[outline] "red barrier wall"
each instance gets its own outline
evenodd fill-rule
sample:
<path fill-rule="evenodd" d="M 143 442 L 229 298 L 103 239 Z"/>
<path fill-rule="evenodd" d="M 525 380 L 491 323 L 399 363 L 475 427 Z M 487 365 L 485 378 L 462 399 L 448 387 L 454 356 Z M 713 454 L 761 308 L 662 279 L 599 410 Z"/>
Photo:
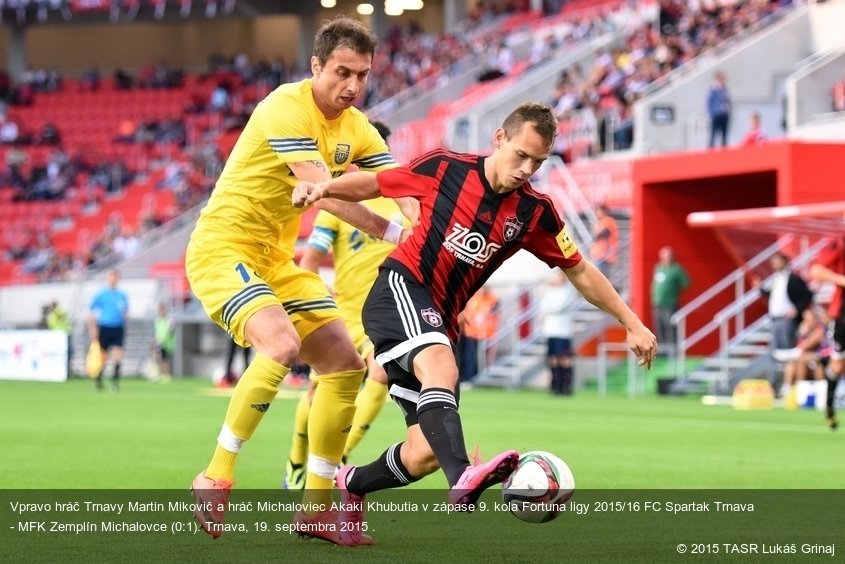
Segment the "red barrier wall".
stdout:
<path fill-rule="evenodd" d="M 644 158 L 635 162 L 633 168 L 633 210 L 631 222 L 632 246 L 632 304 L 636 312 L 650 322 L 650 283 L 659 248 L 664 245 L 671 245 L 692 279 L 692 286 L 683 294 L 681 304 L 686 303 L 736 268 L 736 262 L 725 249 L 712 229 L 687 227 L 686 218 L 690 212 L 735 209 L 841 200 L 845 191 L 845 174 L 840 166 L 845 160 L 845 145 L 780 142 L 754 147 Z M 716 301 L 689 319 L 689 334 L 711 319 L 715 313 L 731 301 L 726 293 L 722 301 Z M 695 354 L 711 353 L 717 346 L 715 335 L 691 352 Z"/>

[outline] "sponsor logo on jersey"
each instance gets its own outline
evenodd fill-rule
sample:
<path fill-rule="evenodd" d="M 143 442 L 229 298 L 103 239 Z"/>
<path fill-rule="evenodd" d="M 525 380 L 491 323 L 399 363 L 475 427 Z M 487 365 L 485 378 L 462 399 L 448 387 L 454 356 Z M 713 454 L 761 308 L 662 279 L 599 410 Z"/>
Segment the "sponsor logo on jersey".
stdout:
<path fill-rule="evenodd" d="M 446 238 L 443 245 L 458 259 L 478 268 L 482 268 L 489 260 L 501 247 L 501 245 L 487 241 L 484 236 L 465 227 L 456 222 L 451 228 L 451 232 Z"/>
<path fill-rule="evenodd" d="M 348 144 L 343 144 L 339 143 L 336 147 L 334 155 L 334 160 L 337 165 L 341 165 L 345 163 L 348 159 L 350 155 L 351 150 L 351 146 Z"/>
<path fill-rule="evenodd" d="M 511 242 L 520 232 L 524 224 L 515 217 L 506 217 L 503 228 L 504 229 L 503 233 L 505 241 Z"/>
<path fill-rule="evenodd" d="M 426 323 L 433 327 L 440 327 L 443 323 L 442 317 L 439 312 L 438 312 L 432 308 L 428 308 L 420 311 L 421 316 Z"/>

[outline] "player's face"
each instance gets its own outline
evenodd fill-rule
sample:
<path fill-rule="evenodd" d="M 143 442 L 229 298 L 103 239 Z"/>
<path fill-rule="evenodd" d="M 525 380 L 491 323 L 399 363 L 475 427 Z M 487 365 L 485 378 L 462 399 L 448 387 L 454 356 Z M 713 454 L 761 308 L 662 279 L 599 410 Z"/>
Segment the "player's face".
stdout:
<path fill-rule="evenodd" d="M 533 125 L 525 122 L 521 130 L 508 139 L 504 129 L 499 129 L 496 134 L 496 180 L 498 187 L 510 190 L 518 188 L 536 172 L 549 156 L 552 147 L 536 131 Z"/>
<path fill-rule="evenodd" d="M 329 119 L 337 117 L 340 113 L 353 105 L 355 101 L 365 90 L 372 62 L 372 56 L 368 54 L 361 54 L 347 47 L 338 47 L 331 54 L 324 65 L 320 65 L 316 57 L 312 57 L 312 70 L 314 77 L 312 83 L 313 90 L 318 106 Z"/>

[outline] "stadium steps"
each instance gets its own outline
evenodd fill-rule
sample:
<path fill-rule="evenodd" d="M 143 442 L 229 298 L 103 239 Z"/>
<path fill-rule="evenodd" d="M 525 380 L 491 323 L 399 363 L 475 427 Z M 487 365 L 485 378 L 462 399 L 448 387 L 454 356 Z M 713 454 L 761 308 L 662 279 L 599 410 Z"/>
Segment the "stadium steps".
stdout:
<path fill-rule="evenodd" d="M 764 377 L 771 379 L 775 364 L 771 361 L 769 343 L 772 337 L 767 324 L 763 324 L 755 331 L 749 334 L 739 342 L 730 345 L 724 357 L 718 353 L 704 359 L 700 365 L 670 387 L 670 392 L 675 394 L 692 393 L 730 394 L 737 382 L 744 379 Z"/>

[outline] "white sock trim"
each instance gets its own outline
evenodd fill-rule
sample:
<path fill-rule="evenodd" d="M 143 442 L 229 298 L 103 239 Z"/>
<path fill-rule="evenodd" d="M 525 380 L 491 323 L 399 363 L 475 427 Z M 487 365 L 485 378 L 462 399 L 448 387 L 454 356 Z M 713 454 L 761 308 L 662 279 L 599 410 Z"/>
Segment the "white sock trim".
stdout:
<path fill-rule="evenodd" d="M 239 453 L 242 446 L 246 441 L 237 437 L 225 423 L 224 423 L 218 436 L 217 441 L 220 446 L 228 451 L 235 453 Z"/>
<path fill-rule="evenodd" d="M 337 465 L 327 459 L 311 454 L 309 453 L 307 467 L 309 472 L 326 479 L 334 479 L 337 469 Z"/>

